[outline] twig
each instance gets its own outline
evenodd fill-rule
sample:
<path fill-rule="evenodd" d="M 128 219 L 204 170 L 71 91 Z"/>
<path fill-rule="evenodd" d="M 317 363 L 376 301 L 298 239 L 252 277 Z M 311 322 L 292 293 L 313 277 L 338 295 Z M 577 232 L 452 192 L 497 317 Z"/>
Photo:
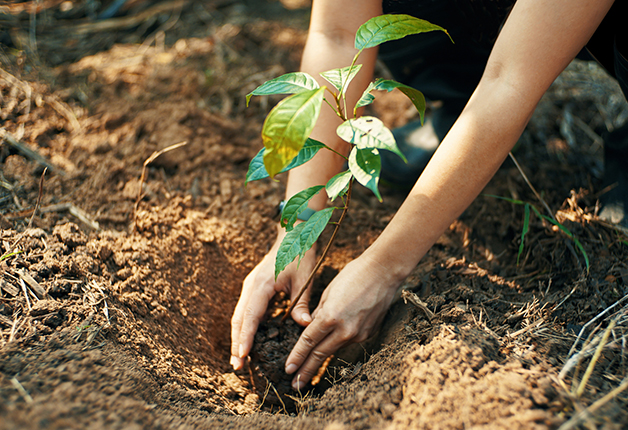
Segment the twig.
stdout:
<path fill-rule="evenodd" d="M 73 132 L 80 131 L 81 127 L 75 115 L 65 104 L 61 102 L 54 96 L 48 96 L 43 99 L 54 109 L 70 123 Z"/>
<path fill-rule="evenodd" d="M 16 318 L 13 322 L 9 336 L 8 342 L 6 343 L 10 343 L 15 339 L 15 335 L 17 331 L 17 325 L 19 321 L 19 318 Z"/>
<path fill-rule="evenodd" d="M 558 430 L 569 430 L 575 427 L 594 414 L 599 409 L 622 392 L 628 388 L 628 378 L 625 378 L 621 384 L 601 398 L 596 401 L 588 407 L 575 415 L 562 425 L 560 426 Z"/>
<path fill-rule="evenodd" d="M 34 150 L 29 147 L 24 143 L 17 139 L 3 128 L 0 128 L 0 141 L 4 141 L 24 156 L 44 166 L 54 172 L 65 177 L 65 172 L 60 167 L 56 166 L 50 162 L 44 157 Z"/>
<path fill-rule="evenodd" d="M 26 403 L 33 403 L 33 399 L 18 380 L 14 377 L 11 380 L 11 382 L 14 387 L 19 393 L 22 396 Z"/>
<path fill-rule="evenodd" d="M 86 212 L 71 203 L 60 203 L 43 207 L 40 209 L 40 213 L 60 212 L 67 211 L 89 227 L 95 230 L 99 230 L 100 228 L 99 223 L 90 219 Z M 16 213 L 13 213 L 13 215 L 7 215 L 7 219 L 20 218 L 24 216 L 26 212 L 27 215 L 30 211 Z"/>
<path fill-rule="evenodd" d="M 611 309 L 627 300 L 628 300 L 628 294 L 616 302 L 605 309 L 583 326 L 578 335 L 568 354 L 570 358 L 565 365 L 559 374 L 559 378 L 563 379 L 566 374 L 573 366 L 575 362 L 571 363 L 574 358 L 575 357 L 571 357 L 580 340 L 585 331 L 592 324 L 601 318 L 608 313 Z"/>
<path fill-rule="evenodd" d="M 314 276 L 322 264 L 332 244 L 345 217 L 350 203 L 353 183 L 351 179 L 347 192 L 347 197 L 344 208 L 332 234 L 332 235 L 316 265 L 292 302 L 282 319 L 282 323 L 286 320 L 308 287 Z"/>
<path fill-rule="evenodd" d="M 145 179 L 147 166 L 160 156 L 163 154 L 186 145 L 187 145 L 188 141 L 184 141 L 179 143 L 174 144 L 155 152 L 148 158 L 144 161 L 143 166 L 142 172 L 140 178 L 138 194 L 135 205 L 134 210 L 134 217 L 133 229 L 136 230 L 137 218 L 137 213 L 139 206 L 141 200 L 143 196 L 143 186 Z"/>
<path fill-rule="evenodd" d="M 424 313 L 428 318 L 430 322 L 435 318 L 434 314 L 420 298 L 414 293 L 407 290 L 403 290 L 401 294 L 401 298 L 405 301 L 403 302 L 407 304 L 408 301 Z"/>
<path fill-rule="evenodd" d="M 282 405 L 284 412 L 287 413 L 288 411 L 280 395 L 276 389 L 273 384 L 267 381 L 270 385 L 273 390 L 277 396 L 279 400 Z"/>
<path fill-rule="evenodd" d="M 31 0 L 33 1 L 25 2 L 4 4 L 0 6 L 0 14 L 7 14 L 18 15 L 25 11 L 30 14 L 43 12 L 41 11 L 52 8 L 57 6 L 66 0 L 50 0 L 42 2 L 35 0 Z"/>
<path fill-rule="evenodd" d="M 30 301 L 28 297 L 28 294 L 25 282 L 20 277 L 19 282 L 21 287 L 24 294 L 26 300 L 27 306 L 29 310 L 29 312 L 32 308 Z"/>
<path fill-rule="evenodd" d="M 168 2 L 162 3 L 149 8 L 144 11 L 133 16 L 117 18 L 113 18 L 98 22 L 81 24 L 65 28 L 64 30 L 68 31 L 72 34 L 79 35 L 97 32 L 120 30 L 133 27 L 151 18 L 156 15 L 169 11 L 175 8 L 181 8 L 187 4 L 189 0 L 176 0 Z"/>
<path fill-rule="evenodd" d="M 42 173 L 39 183 L 38 197 L 36 203 L 33 213 L 30 219 L 26 230 L 20 234 L 9 248 L 7 252 L 0 256 L 0 261 L 4 260 L 9 254 L 13 254 L 14 251 L 19 242 L 21 241 L 24 236 L 26 231 L 31 228 L 35 215 L 36 215 L 40 205 L 43 193 L 44 178 L 47 171 L 47 166 Z"/>
<path fill-rule="evenodd" d="M 95 230 L 99 230 L 100 228 L 99 223 L 90 219 L 85 211 L 71 203 L 63 203 L 59 204 L 47 206 L 41 209 L 41 213 L 48 212 L 61 212 L 66 210 L 72 215 L 91 228 Z"/>
<path fill-rule="evenodd" d="M 615 325 L 615 321 L 611 321 L 611 322 L 605 331 L 600 341 L 593 357 L 590 362 L 576 391 L 576 397 L 581 397 L 588 381 L 598 360 L 611 332 Z"/>
<path fill-rule="evenodd" d="M 552 219 L 556 221 L 555 217 L 547 204 L 534 187 L 531 183 L 521 167 L 512 153 L 513 152 L 509 152 L 509 156 L 514 163 L 517 168 L 527 184 L 533 192 L 537 198 L 542 204 L 545 208 Z"/>

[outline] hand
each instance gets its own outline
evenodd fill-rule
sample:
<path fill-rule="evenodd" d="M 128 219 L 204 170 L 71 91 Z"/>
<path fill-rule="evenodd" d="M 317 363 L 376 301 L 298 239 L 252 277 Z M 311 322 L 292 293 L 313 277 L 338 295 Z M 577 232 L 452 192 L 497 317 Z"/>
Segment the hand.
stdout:
<path fill-rule="evenodd" d="M 276 293 L 282 291 L 288 293 L 293 300 L 306 281 L 316 262 L 315 246 L 311 248 L 302 259 L 297 270 L 297 261 L 290 264 L 279 274 L 276 283 L 274 277 L 275 261 L 278 248 L 285 234 L 285 230 L 281 229 L 278 237 L 272 249 L 244 280 L 241 295 L 234 311 L 231 322 L 231 364 L 236 371 L 244 366 L 244 360 L 250 352 L 259 323 L 263 317 L 270 301 Z M 305 326 L 312 321 L 308 306 L 310 298 L 311 284 L 293 309 L 292 317 L 298 324 Z"/>
<path fill-rule="evenodd" d="M 327 287 L 322 296 L 320 303 L 313 314 L 313 320 L 304 331 L 286 361 L 286 372 L 290 374 L 296 372 L 292 385 L 297 390 L 303 387 L 317 372 L 324 360 L 338 349 L 349 343 L 362 342 L 372 335 L 381 322 L 393 299 L 400 281 L 392 279 L 385 267 L 363 255 L 348 264 Z"/>

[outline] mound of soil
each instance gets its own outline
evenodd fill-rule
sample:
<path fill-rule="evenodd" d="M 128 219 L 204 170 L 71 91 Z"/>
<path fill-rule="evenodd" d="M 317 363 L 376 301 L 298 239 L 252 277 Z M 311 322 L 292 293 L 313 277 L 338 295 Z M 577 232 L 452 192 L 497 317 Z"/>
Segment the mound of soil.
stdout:
<path fill-rule="evenodd" d="M 278 296 L 257 336 L 248 366 L 236 373 L 229 366 L 230 320 L 244 277 L 263 256 L 274 239 L 275 208 L 283 193 L 284 183 L 267 180 L 243 185 L 248 162 L 261 148 L 260 130 L 264 117 L 276 99 L 255 99 L 247 110 L 244 96 L 263 81 L 297 68 L 306 30 L 308 11 L 300 1 L 215 1 L 203 2 L 134 2 L 122 12 L 130 27 L 102 28 L 84 18 L 88 2 L 73 2 L 74 13 L 53 1 L 38 13 L 39 44 L 36 53 L 24 33 L 31 14 L 13 8 L 0 13 L 13 32 L 0 32 L 3 50 L 0 80 L 0 121 L 4 134 L 0 157 L 0 428 L 300 428 L 304 429 L 431 428 L 621 428 L 627 419 L 625 346 L 628 284 L 628 239 L 626 232 L 596 218 L 601 182 L 601 134 L 627 118 L 628 108 L 613 80 L 595 66 L 577 61 L 562 74 L 543 100 L 514 153 L 523 169 L 568 233 L 532 214 L 523 247 L 524 207 L 492 196 L 524 201 L 542 207 L 513 163 L 507 160 L 485 191 L 447 231 L 406 281 L 378 334 L 372 340 L 340 350 L 321 372 L 316 385 L 295 393 L 283 371 L 284 361 L 301 330 L 293 321 L 279 322 L 288 303 Z M 383 188 L 384 204 L 378 203 L 367 190 L 356 189 L 349 214 L 316 280 L 313 304 L 338 271 L 370 245 L 391 219 L 405 196 Z M 372 111 L 392 127 L 412 119 L 411 105 L 401 94 L 383 94 Z M 153 155 L 185 140 L 186 145 L 163 153 L 145 164 Z"/>

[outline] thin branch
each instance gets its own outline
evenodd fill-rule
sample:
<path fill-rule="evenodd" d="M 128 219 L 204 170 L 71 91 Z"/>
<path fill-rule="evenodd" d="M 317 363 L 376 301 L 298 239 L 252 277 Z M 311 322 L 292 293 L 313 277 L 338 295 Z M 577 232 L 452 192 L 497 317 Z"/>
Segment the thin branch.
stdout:
<path fill-rule="evenodd" d="M 134 210 L 134 218 L 133 229 L 135 230 L 137 222 L 137 213 L 139 206 L 141 200 L 143 196 L 143 186 L 145 179 L 147 166 L 160 156 L 165 153 L 186 145 L 187 145 L 188 141 L 184 141 L 179 143 L 174 144 L 155 152 L 148 158 L 144 161 L 143 166 L 142 172 L 140 178 L 138 194 L 135 205 Z"/>
<path fill-rule="evenodd" d="M 620 385 L 604 396 L 596 401 L 588 407 L 575 415 L 562 425 L 560 426 L 558 430 L 568 430 L 574 428 L 588 418 L 592 417 L 595 412 L 611 400 L 618 396 L 620 393 L 628 388 L 628 378 L 625 378 L 621 385 Z"/>
<path fill-rule="evenodd" d="M 521 167 L 512 153 L 513 152 L 509 152 L 509 156 L 514 163 L 517 168 L 527 184 L 533 192 L 537 198 L 542 204 L 545 208 L 552 219 L 556 221 L 555 217 L 554 215 L 545 201 L 536 190 L 529 180 Z"/>
<path fill-rule="evenodd" d="M 19 152 L 24 156 L 31 159 L 52 171 L 62 176 L 65 176 L 65 172 L 61 168 L 56 166 L 51 163 L 44 157 L 24 143 L 17 139 L 3 128 L 0 128 L 0 142 L 4 141 L 5 142 Z"/>
<path fill-rule="evenodd" d="M 347 193 L 347 199 L 340 218 L 332 234 L 332 235 L 316 265 L 294 299 L 282 319 L 282 322 L 286 320 L 308 287 L 314 276 L 322 264 L 338 232 L 340 226 L 346 215 L 351 198 L 353 179 L 349 182 L 349 187 Z"/>

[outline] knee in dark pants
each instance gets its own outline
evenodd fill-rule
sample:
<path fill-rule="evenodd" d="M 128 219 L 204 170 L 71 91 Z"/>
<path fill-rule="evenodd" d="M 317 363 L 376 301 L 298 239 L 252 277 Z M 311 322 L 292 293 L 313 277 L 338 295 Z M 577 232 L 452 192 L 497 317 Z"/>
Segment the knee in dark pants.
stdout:
<path fill-rule="evenodd" d="M 617 223 L 628 228 L 628 123 L 608 134 L 605 139 L 604 150 L 604 157 L 605 167 L 603 188 L 608 189 L 600 198 L 602 209 L 599 217 L 613 223 Z"/>

